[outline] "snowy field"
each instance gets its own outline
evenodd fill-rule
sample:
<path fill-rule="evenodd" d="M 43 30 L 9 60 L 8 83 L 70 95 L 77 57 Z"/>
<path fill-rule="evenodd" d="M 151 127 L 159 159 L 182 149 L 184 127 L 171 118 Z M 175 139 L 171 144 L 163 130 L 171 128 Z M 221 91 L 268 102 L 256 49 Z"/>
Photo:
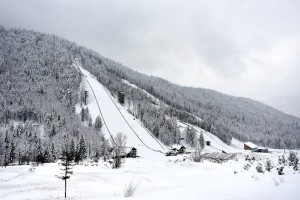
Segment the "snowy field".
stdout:
<path fill-rule="evenodd" d="M 119 169 L 111 169 L 109 164 L 100 161 L 99 166 L 89 166 L 79 165 L 74 167 L 74 173 L 68 181 L 68 199 L 123 199 L 124 186 L 132 181 L 139 185 L 138 189 L 131 199 L 145 199 L 149 200 L 158 199 L 170 199 L 174 200 L 191 199 L 229 199 L 270 199 L 274 200 L 287 199 L 299 199 L 300 193 L 299 187 L 300 179 L 300 173 L 294 174 L 293 168 L 285 168 L 285 173 L 282 177 L 278 175 L 276 169 L 263 174 L 255 172 L 256 163 L 248 170 L 243 169 L 245 161 L 242 159 L 221 164 L 214 163 L 207 161 L 200 163 L 191 162 L 187 158 L 184 162 L 182 157 L 164 157 L 158 161 L 139 158 L 137 159 L 128 159 L 126 163 Z M 12 166 L 0 169 L 0 199 L 64 199 L 64 182 L 56 177 L 60 172 L 58 164 L 46 164 L 37 168 L 33 171 L 31 166 Z"/>

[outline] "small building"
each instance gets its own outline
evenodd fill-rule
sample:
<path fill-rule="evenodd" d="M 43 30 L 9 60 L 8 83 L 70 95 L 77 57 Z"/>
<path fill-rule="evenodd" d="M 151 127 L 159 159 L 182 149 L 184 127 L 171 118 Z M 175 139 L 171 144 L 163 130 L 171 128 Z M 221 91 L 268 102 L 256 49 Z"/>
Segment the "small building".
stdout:
<path fill-rule="evenodd" d="M 205 141 L 206 145 L 207 146 L 211 146 L 211 141 Z"/>
<path fill-rule="evenodd" d="M 167 156 L 176 156 L 177 155 L 176 151 L 172 150 L 169 151 L 164 154 Z"/>
<path fill-rule="evenodd" d="M 172 144 L 171 150 L 175 151 L 177 154 L 181 154 L 185 153 L 186 148 L 182 145 L 180 145 L 174 144 L 173 146 Z"/>
<path fill-rule="evenodd" d="M 268 148 L 263 147 L 259 147 L 257 148 L 251 151 L 254 151 L 252 152 L 264 153 L 268 153 Z"/>
<path fill-rule="evenodd" d="M 120 104 L 124 104 L 125 102 L 125 97 L 124 92 L 119 90 L 118 93 L 118 101 Z"/>
<path fill-rule="evenodd" d="M 129 158 L 136 158 L 137 156 L 137 149 L 133 147 L 132 147 L 130 151 L 127 155 L 126 157 Z"/>
<path fill-rule="evenodd" d="M 245 143 L 244 144 L 244 150 L 254 150 L 258 148 L 258 146 L 251 142 L 247 142 Z"/>

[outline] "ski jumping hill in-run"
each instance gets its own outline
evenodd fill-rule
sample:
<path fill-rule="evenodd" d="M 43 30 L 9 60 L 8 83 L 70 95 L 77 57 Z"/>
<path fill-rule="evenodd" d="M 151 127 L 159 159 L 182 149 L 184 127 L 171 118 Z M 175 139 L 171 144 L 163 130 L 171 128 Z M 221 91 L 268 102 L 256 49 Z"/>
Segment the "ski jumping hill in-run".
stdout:
<path fill-rule="evenodd" d="M 100 114 L 103 124 L 102 131 L 106 138 L 114 137 L 120 132 L 127 136 L 127 142 L 126 147 L 130 148 L 135 147 L 140 157 L 145 157 L 149 158 L 153 157 L 157 158 L 159 154 L 162 157 L 167 148 L 159 141 L 148 131 L 143 127 L 139 121 L 134 118 L 131 114 L 127 112 L 126 108 L 119 104 L 116 100 L 104 86 L 100 83 L 86 70 L 82 68 L 78 62 L 75 62 L 75 65 L 80 72 L 84 75 L 82 80 L 86 90 L 88 91 L 88 105 L 85 107 L 88 107 L 90 114 L 93 120 Z M 78 104 L 77 108 L 77 112 L 81 111 Z"/>

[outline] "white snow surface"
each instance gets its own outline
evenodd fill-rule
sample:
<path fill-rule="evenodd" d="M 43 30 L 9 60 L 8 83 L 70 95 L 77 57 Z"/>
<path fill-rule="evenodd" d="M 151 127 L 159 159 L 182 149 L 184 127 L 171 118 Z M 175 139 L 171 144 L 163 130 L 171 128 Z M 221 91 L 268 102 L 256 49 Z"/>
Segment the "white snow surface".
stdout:
<path fill-rule="evenodd" d="M 248 171 L 243 169 L 244 162 L 243 159 L 220 164 L 205 161 L 201 163 L 195 163 L 177 156 L 164 160 L 141 159 L 128 159 L 126 163 L 119 169 L 111 169 L 107 163 L 100 162 L 98 166 L 89 166 L 79 165 L 73 168 L 74 173 L 68 181 L 67 199 L 123 199 L 124 187 L 132 181 L 139 186 L 135 194 L 128 199 L 151 200 L 155 199 L 170 200 L 194 199 L 213 200 L 231 200 L 250 199 L 263 200 L 267 199 L 278 200 L 286 199 L 293 200 L 299 199 L 300 191 L 299 189 L 300 173 L 294 174 L 292 168 L 285 168 L 285 175 L 281 176 L 277 175 L 276 169 L 263 174 L 257 173 L 255 167 L 257 163 L 256 161 Z M 0 168 L 0 200 L 34 199 L 64 199 L 64 182 L 54 176 L 60 174 L 60 166 L 55 163 L 37 167 L 35 171 L 30 171 L 31 166 L 10 166 L 6 168 Z M 233 174 L 235 170 L 238 174 Z"/>
<path fill-rule="evenodd" d="M 255 168 L 258 162 L 264 163 L 267 157 L 275 164 L 277 164 L 277 157 L 284 152 L 275 150 L 271 153 L 256 153 L 242 150 L 242 143 L 234 139 L 233 146 L 228 146 L 215 136 L 199 128 L 195 127 L 198 135 L 202 132 L 206 141 L 211 141 L 211 147 L 205 147 L 205 151 L 212 152 L 219 152 L 223 150 L 229 152 L 239 152 L 237 159 L 221 164 L 205 161 L 198 163 L 193 162 L 189 159 L 189 155 L 182 155 L 171 157 L 166 157 L 162 154 L 148 149 L 143 143 L 156 150 L 164 151 L 168 149 L 151 136 L 138 120 L 134 119 L 123 106 L 119 105 L 111 95 L 107 94 L 106 89 L 87 71 L 81 68 L 80 69 L 90 83 L 95 93 L 95 98 L 87 81 L 83 79 L 83 83 L 89 92 L 88 105 L 91 116 L 94 120 L 99 113 L 96 99 L 97 99 L 108 127 L 114 136 L 120 131 L 128 136 L 127 146 L 133 146 L 137 148 L 140 158 L 128 159 L 120 169 L 111 169 L 110 165 L 101 160 L 97 165 L 87 162 L 83 165 L 76 165 L 73 169 L 74 173 L 68 181 L 67 199 L 78 200 L 85 199 L 123 199 L 124 188 L 132 181 L 139 186 L 136 192 L 128 199 L 145 200 L 195 200 L 254 200 L 263 200 L 267 199 L 278 200 L 285 199 L 294 200 L 299 199 L 300 195 L 299 185 L 300 181 L 300 172 L 294 172 L 291 167 L 284 167 L 284 176 L 279 176 L 275 167 L 271 172 L 257 173 Z M 0 168 L 0 200 L 21 200 L 25 199 L 36 200 L 64 199 L 64 182 L 55 176 L 61 173 L 58 162 L 36 167 L 30 166 L 9 166 L 5 168 Z M 248 170 L 244 170 L 245 160 L 245 154 L 257 158 Z M 123 114 L 125 118 L 142 139 L 140 141 L 123 119 L 119 111 Z M 184 129 L 188 124 L 178 122 L 180 129 Z M 110 137 L 104 126 L 102 130 L 106 137 Z M 80 104 L 75 110 L 80 111 Z"/>

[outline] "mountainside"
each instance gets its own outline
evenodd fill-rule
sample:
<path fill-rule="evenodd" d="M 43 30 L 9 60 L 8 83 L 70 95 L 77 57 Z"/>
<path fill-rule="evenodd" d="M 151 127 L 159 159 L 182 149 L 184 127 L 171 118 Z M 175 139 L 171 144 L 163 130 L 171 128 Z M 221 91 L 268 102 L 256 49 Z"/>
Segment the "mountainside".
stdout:
<path fill-rule="evenodd" d="M 263 104 L 249 99 L 230 96 L 211 90 L 179 86 L 157 77 L 147 76 L 132 70 L 118 63 L 103 57 L 95 52 L 53 35 L 49 35 L 36 32 L 16 29 L 6 30 L 0 27 L 0 85 L 1 89 L 0 98 L 1 140 L 2 144 L 6 130 L 14 134 L 19 130 L 10 122 L 21 121 L 31 125 L 36 133 L 39 131 L 31 123 L 40 123 L 48 140 L 44 140 L 49 145 L 54 141 L 60 141 L 65 132 L 79 142 L 80 135 L 85 135 L 87 141 L 97 141 L 92 138 L 99 138 L 99 146 L 106 143 L 101 134 L 92 127 L 85 125 L 79 121 L 89 121 L 88 119 L 81 120 L 75 112 L 75 105 L 83 101 L 79 94 L 82 77 L 73 65 L 75 59 L 114 95 L 120 90 L 124 91 L 126 105 L 129 111 L 145 125 L 153 134 L 157 138 L 166 145 L 171 145 L 180 141 L 180 133 L 176 122 L 176 118 L 202 128 L 216 135 L 229 145 L 232 137 L 244 141 L 250 141 L 263 145 L 279 148 L 294 148 L 300 146 L 300 119 L 283 113 Z M 89 151 L 93 154 L 101 150 L 95 148 Z M 25 139 L 20 136 L 19 141 Z M 147 95 L 145 91 L 153 96 Z M 159 102 L 154 100 L 159 98 Z"/>

